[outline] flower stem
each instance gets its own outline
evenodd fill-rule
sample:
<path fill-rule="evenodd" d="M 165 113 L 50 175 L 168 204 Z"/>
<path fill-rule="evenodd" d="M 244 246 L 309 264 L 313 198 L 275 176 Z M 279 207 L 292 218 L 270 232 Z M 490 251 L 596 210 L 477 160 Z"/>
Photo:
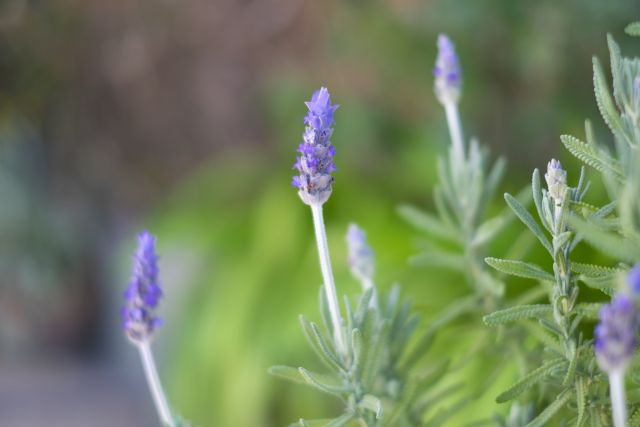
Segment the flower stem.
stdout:
<path fill-rule="evenodd" d="M 157 372 L 153 355 L 148 341 L 140 343 L 137 345 L 144 369 L 146 378 L 159 416 L 162 422 L 167 426 L 174 427 L 175 425 L 168 403 Z"/>
<path fill-rule="evenodd" d="M 342 323 L 335 285 L 330 260 L 323 216 L 322 204 L 318 203 L 313 203 L 311 207 L 321 270 L 323 276 L 324 286 L 325 290 L 334 331 L 334 337 L 339 354 L 345 356 L 347 347 L 345 338 L 342 329 Z"/>
<path fill-rule="evenodd" d="M 624 384 L 624 369 L 618 369 L 610 372 L 609 375 L 610 389 L 614 427 L 626 427 L 627 414 Z"/>
<path fill-rule="evenodd" d="M 448 125 L 456 163 L 460 168 L 464 159 L 464 148 L 463 133 L 457 103 L 452 101 L 443 103 L 445 110 Z"/>

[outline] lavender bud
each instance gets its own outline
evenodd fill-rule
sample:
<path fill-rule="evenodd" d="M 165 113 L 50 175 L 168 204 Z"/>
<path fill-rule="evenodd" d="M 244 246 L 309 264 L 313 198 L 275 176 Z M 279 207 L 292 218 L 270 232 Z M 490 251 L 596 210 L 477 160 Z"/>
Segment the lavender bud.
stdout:
<path fill-rule="evenodd" d="M 462 80 L 461 77 L 461 70 L 458 57 L 455 51 L 455 47 L 451 40 L 444 34 L 440 34 L 437 41 L 438 53 L 435 66 L 433 70 L 433 74 L 435 78 L 434 85 L 434 91 L 439 101 L 443 104 L 450 102 L 457 102 L 460 96 Z"/>
<path fill-rule="evenodd" d="M 374 252 L 368 244 L 366 240 L 366 236 L 364 231 L 354 223 L 349 225 L 346 238 L 348 249 L 348 262 L 353 276 L 365 283 L 371 283 L 375 271 Z"/>
<path fill-rule="evenodd" d="M 547 183 L 549 193 L 557 206 L 561 205 L 564 199 L 567 189 L 567 172 L 562 167 L 561 162 L 553 158 L 548 164 L 547 172 L 545 174 L 545 179 Z"/>
<path fill-rule="evenodd" d="M 151 339 L 155 330 L 161 325 L 161 319 L 154 314 L 162 294 L 158 278 L 159 271 L 157 263 L 158 258 L 155 247 L 156 239 L 150 232 L 144 231 L 138 235 L 138 247 L 133 257 L 133 268 L 132 277 L 124 296 L 126 302 L 122 310 L 123 328 L 129 339 L 135 343 L 145 342 Z"/>
<path fill-rule="evenodd" d="M 632 300 L 626 294 L 616 294 L 610 304 L 605 305 L 600 311 L 600 322 L 595 329 L 595 350 L 598 362 L 602 370 L 608 372 L 619 371 L 624 369 L 632 357 L 636 346 L 636 331 L 638 323 L 638 315 Z"/>
<path fill-rule="evenodd" d="M 292 186 L 299 188 L 299 194 L 304 203 L 309 205 L 322 204 L 327 201 L 331 193 L 334 178 L 331 174 L 336 168 L 332 159 L 335 154 L 335 148 L 330 141 L 333 130 L 331 126 L 334 124 L 333 113 L 339 106 L 331 104 L 330 95 L 327 89 L 323 87 L 314 93 L 310 101 L 305 103 L 309 111 L 305 117 L 306 128 L 303 137 L 303 141 L 296 150 L 301 154 L 296 159 L 294 167 L 300 174 L 293 177 Z"/>

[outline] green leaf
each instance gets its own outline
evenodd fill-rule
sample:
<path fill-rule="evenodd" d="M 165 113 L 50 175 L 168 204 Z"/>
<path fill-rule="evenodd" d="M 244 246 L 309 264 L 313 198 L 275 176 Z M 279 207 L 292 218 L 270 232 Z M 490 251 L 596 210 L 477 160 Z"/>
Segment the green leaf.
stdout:
<path fill-rule="evenodd" d="M 597 249 L 608 255 L 616 258 L 621 261 L 635 263 L 640 257 L 640 248 L 636 244 L 620 235 L 605 231 L 599 228 L 593 224 L 575 216 L 570 216 L 568 219 L 570 225 L 590 244 Z"/>
<path fill-rule="evenodd" d="M 586 389 L 583 378 L 579 377 L 576 381 L 575 385 L 576 397 L 576 404 L 578 412 L 576 423 L 576 427 L 581 427 L 585 420 L 586 396 Z"/>
<path fill-rule="evenodd" d="M 557 412 L 568 402 L 572 394 L 565 390 L 557 397 L 555 401 L 548 406 L 533 420 L 526 425 L 526 427 L 543 427 L 553 416 Z"/>
<path fill-rule="evenodd" d="M 459 254 L 435 248 L 426 252 L 410 257 L 409 260 L 410 265 L 417 266 L 435 266 L 460 271 L 464 269 L 466 265 L 464 257 Z"/>
<path fill-rule="evenodd" d="M 497 403 L 503 403 L 514 399 L 526 390 L 544 379 L 555 370 L 556 370 L 566 363 L 566 359 L 562 358 L 557 358 L 547 362 L 543 365 L 528 374 L 507 390 L 503 392 L 495 398 Z"/>
<path fill-rule="evenodd" d="M 628 35 L 633 36 L 640 37 L 640 21 L 638 21 L 627 25 L 624 30 Z M 639 418 L 640 420 L 640 415 Z"/>
<path fill-rule="evenodd" d="M 508 219 L 502 216 L 497 216 L 486 221 L 479 226 L 476 231 L 471 243 L 472 247 L 479 247 L 483 245 L 490 240 L 508 224 Z"/>
<path fill-rule="evenodd" d="M 626 137 L 618 111 L 616 108 L 612 97 L 607 86 L 603 70 L 599 60 L 595 57 L 593 57 L 593 75 L 594 91 L 598 107 L 603 118 L 614 134 L 616 134 L 625 140 Z"/>
<path fill-rule="evenodd" d="M 409 223 L 415 227 L 426 232 L 431 235 L 449 241 L 456 242 L 460 242 L 460 236 L 456 230 L 433 215 L 410 205 L 402 205 L 398 207 L 398 214 Z"/>
<path fill-rule="evenodd" d="M 364 387 L 368 387 L 372 386 L 378 374 L 385 355 L 384 349 L 387 344 L 387 341 L 390 330 L 389 322 L 386 321 L 382 321 L 379 329 L 375 332 L 373 337 L 370 341 L 368 348 L 366 348 L 366 354 L 363 366 L 361 377 Z"/>
<path fill-rule="evenodd" d="M 363 344 L 362 335 L 359 329 L 352 329 L 351 339 L 353 358 L 354 358 L 352 368 L 357 375 L 360 371 L 362 365 L 363 359 Z"/>
<path fill-rule="evenodd" d="M 561 135 L 560 138 L 566 149 L 577 158 L 586 164 L 603 173 L 612 175 L 619 182 L 624 183 L 625 179 L 623 171 L 619 162 L 594 145 L 590 145 L 570 135 Z"/>
<path fill-rule="evenodd" d="M 279 365 L 269 367 L 268 372 L 269 374 L 292 382 L 302 384 L 306 384 L 306 380 L 302 375 L 297 368 L 287 366 Z"/>
<path fill-rule="evenodd" d="M 489 326 L 493 326 L 513 322 L 517 320 L 529 318 L 537 318 L 547 314 L 552 313 L 552 307 L 547 304 L 536 304 L 532 305 L 524 305 L 512 307 L 494 312 L 483 317 L 483 322 Z"/>
<path fill-rule="evenodd" d="M 599 320 L 599 312 L 603 305 L 602 303 L 580 303 L 576 305 L 575 310 L 576 313 L 582 315 L 587 319 L 594 320 Z"/>
<path fill-rule="evenodd" d="M 607 295 L 612 296 L 614 295 L 615 291 L 612 280 L 610 276 L 594 277 L 583 275 L 578 275 L 576 279 L 587 285 L 588 287 L 599 290 Z"/>
<path fill-rule="evenodd" d="M 335 353 L 329 346 L 320 332 L 316 324 L 309 322 L 305 317 L 301 315 L 300 320 L 306 337 L 312 348 L 319 357 L 329 368 L 339 372 L 345 370 Z"/>
<path fill-rule="evenodd" d="M 312 372 L 304 368 L 300 367 L 298 369 L 301 375 L 308 384 L 326 393 L 340 397 L 344 393 L 350 390 L 343 384 L 338 381 L 334 378 L 326 375 Z"/>
<path fill-rule="evenodd" d="M 539 217 L 541 218 L 543 217 L 542 204 L 542 198 L 541 185 L 540 174 L 539 169 L 535 168 L 532 177 L 532 191 L 534 203 Z"/>
<path fill-rule="evenodd" d="M 504 197 L 506 202 L 516 215 L 533 233 L 547 250 L 551 255 L 553 252 L 551 244 L 538 224 L 520 202 L 508 193 L 505 193 Z"/>
<path fill-rule="evenodd" d="M 497 270 L 510 275 L 531 279 L 554 282 L 555 280 L 553 275 L 545 271 L 537 265 L 515 260 L 510 260 L 488 257 L 484 259 L 486 263 Z"/>
<path fill-rule="evenodd" d="M 614 267 L 602 266 L 592 264 L 580 263 L 572 261 L 570 266 L 572 272 L 583 274 L 589 276 L 610 276 L 622 271 Z"/>

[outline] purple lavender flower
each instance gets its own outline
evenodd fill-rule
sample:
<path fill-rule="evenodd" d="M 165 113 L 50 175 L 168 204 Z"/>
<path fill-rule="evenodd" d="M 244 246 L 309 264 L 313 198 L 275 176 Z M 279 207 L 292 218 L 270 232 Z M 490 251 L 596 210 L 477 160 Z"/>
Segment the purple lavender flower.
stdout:
<path fill-rule="evenodd" d="M 300 174 L 293 177 L 292 185 L 299 189 L 299 195 L 307 205 L 322 204 L 330 197 L 334 178 L 331 174 L 336 168 L 332 159 L 335 154 L 335 148 L 330 141 L 333 130 L 331 126 L 334 124 L 333 115 L 338 106 L 331 104 L 330 95 L 327 89 L 323 87 L 314 93 L 310 101 L 305 103 L 309 111 L 305 117 L 306 128 L 303 137 L 303 141 L 296 150 L 301 154 L 296 159 L 294 167 Z"/>
<path fill-rule="evenodd" d="M 595 351 L 600 368 L 609 373 L 624 369 L 630 360 L 636 347 L 636 333 L 638 322 L 638 315 L 633 301 L 626 294 L 616 294 L 610 304 L 605 305 L 600 311 L 600 322 L 595 329 Z"/>
<path fill-rule="evenodd" d="M 126 303 L 122 310 L 123 327 L 129 339 L 135 343 L 145 342 L 151 338 L 154 332 L 161 324 L 161 319 L 154 314 L 162 294 L 158 278 L 159 271 L 157 263 L 158 257 L 156 253 L 156 237 L 147 231 L 138 234 L 138 247 L 133 257 L 133 268 L 132 277 L 124 296 Z"/>
<path fill-rule="evenodd" d="M 371 281 L 375 270 L 374 253 L 372 249 L 367 242 L 365 232 L 354 223 L 349 225 L 346 237 L 348 249 L 348 261 L 352 274 L 358 279 L 364 282 Z"/>
<path fill-rule="evenodd" d="M 455 47 L 452 41 L 444 34 L 440 34 L 437 41 L 438 53 L 435 66 L 433 70 L 433 74 L 435 78 L 434 87 L 435 92 L 440 102 L 444 104 L 448 102 L 457 102 L 460 96 L 462 81 L 461 70 L 458 57 L 455 51 Z"/>
<path fill-rule="evenodd" d="M 564 199 L 567 188 L 567 172 L 562 167 L 561 162 L 553 158 L 548 164 L 547 171 L 545 174 L 545 178 L 550 196 L 553 198 L 556 205 L 561 205 Z"/>
<path fill-rule="evenodd" d="M 627 282 L 631 292 L 636 297 L 640 296 L 640 263 L 637 263 L 629 272 L 627 275 Z"/>

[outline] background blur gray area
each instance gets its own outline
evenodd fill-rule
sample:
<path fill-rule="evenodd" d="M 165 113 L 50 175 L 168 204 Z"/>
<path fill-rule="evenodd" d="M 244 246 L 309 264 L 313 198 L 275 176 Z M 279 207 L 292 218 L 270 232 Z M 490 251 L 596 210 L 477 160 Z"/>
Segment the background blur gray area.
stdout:
<path fill-rule="evenodd" d="M 245 395 L 257 402 L 255 419 L 236 420 L 232 414 L 249 410 L 229 396 L 245 394 L 203 384 L 193 399 L 180 390 L 196 390 L 180 373 L 188 360 L 175 349 L 188 348 L 188 334 L 207 321 L 205 303 L 190 303 L 207 294 L 204 272 L 213 265 L 229 269 L 224 253 L 240 258 L 260 227 L 274 227 L 273 240 L 290 238 L 306 249 L 310 231 L 305 211 L 292 217 L 300 227 L 300 235 L 284 230 L 290 222 L 261 222 L 250 216 L 263 204 L 277 203 L 280 191 L 293 210 L 303 210 L 289 186 L 289 170 L 302 127 L 303 102 L 318 86 L 327 84 L 338 104 L 336 135 L 339 171 L 335 199 L 329 203 L 329 220 L 346 224 L 350 207 L 362 200 L 389 213 L 378 222 L 402 222 L 392 214 L 394 205 L 407 200 L 428 206 L 435 159 L 447 138 L 442 113 L 433 96 L 431 75 L 437 33 L 446 32 L 456 41 L 465 73 L 461 114 L 469 132 L 509 160 L 510 180 L 525 185 L 530 170 L 560 152 L 558 134 L 580 133 L 584 117 L 598 118 L 591 88 L 591 55 L 606 58 L 605 34 L 612 31 L 628 54 L 638 54 L 638 48 L 622 37 L 622 27 L 640 16 L 638 1 L 390 0 L 386 1 L 220 0 L 1 0 L 0 15 L 0 427 L 153 426 L 156 420 L 135 352 L 120 333 L 117 313 L 137 229 L 155 225 L 173 237 L 160 238 L 167 324 L 156 345 L 160 365 L 183 414 L 207 425 L 282 425 L 301 416 L 288 385 L 272 385 L 263 368 L 274 362 L 270 357 L 221 340 L 205 351 L 256 361 L 237 369 L 245 384 L 265 383 Z M 280 293 L 279 304 L 259 315 L 273 317 L 274 330 L 246 328 L 246 341 L 271 342 L 283 324 L 295 343 L 293 354 L 308 358 L 294 315 L 304 309 L 316 314 L 313 301 L 320 278 L 311 263 L 312 281 L 305 292 L 285 278 L 261 288 L 249 281 L 212 285 L 229 306 L 268 297 L 267 288 Z M 411 230 L 399 226 L 400 233 L 388 239 L 382 227 L 370 230 L 397 265 L 381 266 L 385 279 L 410 268 L 402 262 L 411 251 Z M 420 302 L 428 300 L 418 273 L 407 273 L 407 286 Z M 236 334 L 231 318 L 213 321 L 210 337 Z M 213 231 L 217 224 L 230 224 L 235 233 Z M 259 255 L 268 260 L 270 242 L 263 241 Z M 302 308 L 284 308 L 300 297 L 307 301 Z M 282 218 L 288 208 L 275 209 L 274 218 Z M 202 242 L 211 223 L 212 242 Z"/>

